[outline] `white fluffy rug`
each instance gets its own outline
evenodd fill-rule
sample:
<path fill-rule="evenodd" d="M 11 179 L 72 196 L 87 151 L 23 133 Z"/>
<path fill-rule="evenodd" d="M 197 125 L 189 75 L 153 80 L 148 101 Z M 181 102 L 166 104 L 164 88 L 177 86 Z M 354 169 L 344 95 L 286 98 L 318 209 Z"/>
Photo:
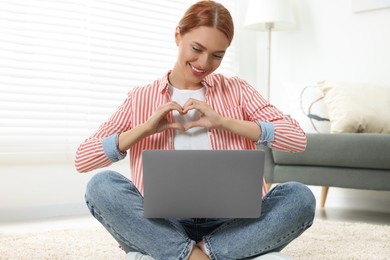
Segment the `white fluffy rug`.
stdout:
<path fill-rule="evenodd" d="M 373 259 L 377 260 L 384 259 L 390 259 L 390 226 L 376 225 L 360 223 L 350 223 L 322 220 L 316 219 L 312 227 L 308 230 L 300 237 L 283 250 L 283 253 L 291 256 L 295 259 L 314 259 L 318 260 L 325 259 Z M 41 260 L 46 259 L 67 259 L 71 260 L 76 259 L 100 259 L 105 260 L 110 259 L 125 259 L 125 254 L 119 248 L 115 240 L 101 227 L 95 228 L 82 228 L 16 235 L 0 235 L 0 259 L 37 259 Z"/>

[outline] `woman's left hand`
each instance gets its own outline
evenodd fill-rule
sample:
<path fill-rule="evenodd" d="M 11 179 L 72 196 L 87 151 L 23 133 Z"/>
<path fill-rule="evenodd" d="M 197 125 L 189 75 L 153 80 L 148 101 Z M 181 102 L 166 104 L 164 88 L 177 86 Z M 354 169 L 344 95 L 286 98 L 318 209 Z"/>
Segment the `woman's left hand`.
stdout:
<path fill-rule="evenodd" d="M 183 106 L 183 112 L 184 114 L 188 112 L 190 110 L 195 109 L 200 112 L 200 116 L 199 120 L 193 121 L 189 123 L 185 126 L 185 130 L 187 130 L 194 127 L 204 127 L 208 129 L 216 128 L 220 128 L 222 124 L 223 118 L 206 103 L 205 102 L 190 98 Z"/>
<path fill-rule="evenodd" d="M 258 141 L 261 135 L 261 129 L 255 122 L 225 117 L 220 115 L 210 107 L 207 103 L 194 99 L 190 99 L 183 105 L 183 114 L 187 113 L 189 110 L 196 109 L 200 114 L 199 120 L 189 122 L 188 124 L 184 126 L 185 130 L 195 127 L 204 127 L 208 129 L 221 129 L 226 130 L 249 139 L 253 141 Z"/>

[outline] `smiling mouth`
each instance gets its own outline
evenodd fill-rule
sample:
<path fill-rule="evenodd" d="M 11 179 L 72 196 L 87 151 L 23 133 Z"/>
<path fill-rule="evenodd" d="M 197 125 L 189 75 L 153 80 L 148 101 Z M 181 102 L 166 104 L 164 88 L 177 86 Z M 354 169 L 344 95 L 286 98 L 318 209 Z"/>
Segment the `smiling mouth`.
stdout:
<path fill-rule="evenodd" d="M 197 73 L 201 73 L 199 74 L 204 73 L 206 72 L 206 70 L 202 70 L 197 68 L 190 64 L 191 69 L 195 72 Z"/>

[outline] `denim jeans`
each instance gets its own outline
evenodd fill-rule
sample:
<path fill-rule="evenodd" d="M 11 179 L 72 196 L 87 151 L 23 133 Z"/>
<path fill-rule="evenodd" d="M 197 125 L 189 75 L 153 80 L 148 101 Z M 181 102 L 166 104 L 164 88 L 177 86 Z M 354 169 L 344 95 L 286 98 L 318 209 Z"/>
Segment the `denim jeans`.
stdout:
<path fill-rule="evenodd" d="M 119 173 L 112 171 L 104 171 L 93 176 L 88 184 L 85 197 L 88 206 L 92 214 L 111 234 L 118 242 L 126 252 L 137 251 L 151 256 L 155 259 L 187 259 L 194 245 L 198 242 L 203 240 L 207 252 L 211 259 L 242 259 L 249 258 L 275 251 L 279 251 L 296 238 L 312 225 L 315 209 L 315 199 L 312 193 L 305 185 L 295 182 L 290 182 L 278 185 L 269 192 L 263 199 L 261 217 L 256 219 L 148 219 L 143 216 L 143 198 L 131 181 Z"/>

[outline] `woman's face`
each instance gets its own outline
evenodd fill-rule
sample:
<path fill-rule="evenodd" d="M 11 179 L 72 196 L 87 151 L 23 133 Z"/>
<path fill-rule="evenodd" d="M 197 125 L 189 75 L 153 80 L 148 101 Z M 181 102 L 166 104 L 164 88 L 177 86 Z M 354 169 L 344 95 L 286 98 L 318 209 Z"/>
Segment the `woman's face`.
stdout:
<path fill-rule="evenodd" d="M 183 87 L 199 86 L 199 83 L 208 75 L 215 71 L 220 65 L 224 56 L 225 52 L 229 45 L 229 40 L 222 32 L 215 28 L 211 27 L 202 26 L 188 32 L 181 36 L 178 28 L 175 35 L 176 43 L 179 49 L 178 58 L 173 72 L 176 80 L 179 80 L 180 84 L 185 84 Z"/>

